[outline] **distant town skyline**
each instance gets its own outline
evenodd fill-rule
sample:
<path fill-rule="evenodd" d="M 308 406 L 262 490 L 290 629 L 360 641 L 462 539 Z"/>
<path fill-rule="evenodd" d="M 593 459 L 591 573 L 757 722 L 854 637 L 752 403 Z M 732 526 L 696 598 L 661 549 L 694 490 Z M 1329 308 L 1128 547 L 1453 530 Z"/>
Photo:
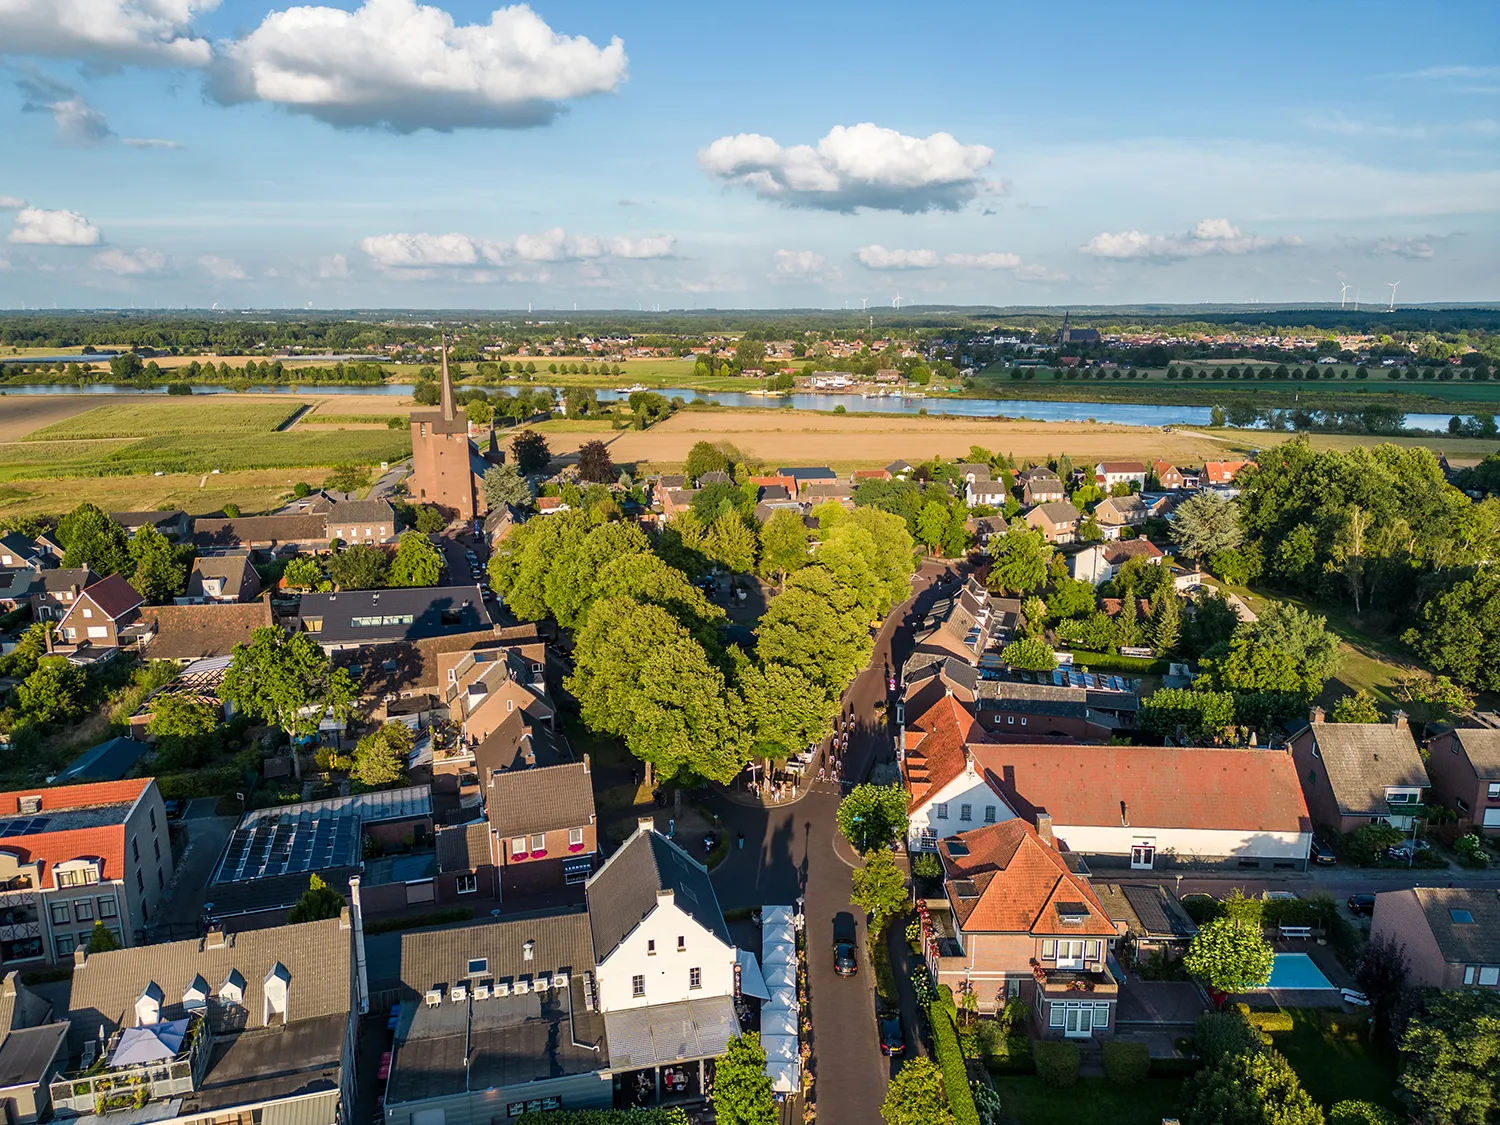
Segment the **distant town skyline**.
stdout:
<path fill-rule="evenodd" d="M 670 1 L 649 5 L 341 0 L 315 8 L 245 0 L 0 0 L 0 114 L 11 158 L 0 172 L 0 307 L 368 307 L 498 309 L 841 307 L 908 305 L 1080 305 L 1347 301 L 1419 303 L 1500 300 L 1500 13 L 1481 0 L 1445 4 L 1442 37 L 1431 34 L 1432 12 L 1387 2 L 1247 6 L 1059 4 L 783 4 L 729 11 Z"/>

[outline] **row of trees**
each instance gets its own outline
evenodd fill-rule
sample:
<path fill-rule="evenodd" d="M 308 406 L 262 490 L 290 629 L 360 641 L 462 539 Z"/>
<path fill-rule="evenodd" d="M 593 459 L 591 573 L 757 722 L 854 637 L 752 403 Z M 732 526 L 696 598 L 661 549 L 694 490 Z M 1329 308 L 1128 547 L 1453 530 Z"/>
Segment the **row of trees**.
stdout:
<path fill-rule="evenodd" d="M 424 532 L 410 529 L 400 535 L 394 555 L 375 545 L 357 544 L 332 551 L 328 556 L 298 555 L 287 563 L 282 575 L 283 582 L 289 588 L 302 591 L 325 592 L 336 587 L 341 590 L 362 590 L 389 587 L 428 587 L 437 585 L 441 579 L 444 563 L 441 553 Z"/>

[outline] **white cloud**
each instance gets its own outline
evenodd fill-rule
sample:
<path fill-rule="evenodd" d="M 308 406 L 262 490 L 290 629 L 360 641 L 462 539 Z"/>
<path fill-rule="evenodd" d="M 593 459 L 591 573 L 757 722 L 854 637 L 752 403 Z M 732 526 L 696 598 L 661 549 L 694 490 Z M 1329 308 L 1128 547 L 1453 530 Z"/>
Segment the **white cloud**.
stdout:
<path fill-rule="evenodd" d="M 885 270 L 927 269 L 936 268 L 941 260 L 937 252 L 927 249 L 908 250 L 900 249 L 888 249 L 878 244 L 873 244 L 859 248 L 855 255 L 859 262 L 870 269 Z"/>
<path fill-rule="evenodd" d="M 99 244 L 102 232 L 79 213 L 66 210 L 48 210 L 29 207 L 21 210 L 16 218 L 15 225 L 8 237 L 12 243 L 66 246 L 85 246 Z"/>
<path fill-rule="evenodd" d="M 635 260 L 671 258 L 676 239 L 671 235 L 658 235 L 635 238 L 569 234 L 559 226 L 537 234 L 520 234 L 513 244 L 473 238 L 460 232 L 441 235 L 397 233 L 364 237 L 359 246 L 381 269 L 424 269 L 441 266 L 470 267 L 483 263 L 493 265 L 509 263 L 576 262 L 608 258 Z"/>
<path fill-rule="evenodd" d="M 336 254 L 318 259 L 317 278 L 322 279 L 346 279 L 352 275 L 345 254 Z"/>
<path fill-rule="evenodd" d="M 6 195 L 0 195 L 0 210 L 18 210 L 26 207 L 26 201 L 21 197 Z"/>
<path fill-rule="evenodd" d="M 129 147 L 140 148 L 177 149 L 182 148 L 181 143 L 173 140 L 156 138 L 122 138 L 121 143 Z"/>
<path fill-rule="evenodd" d="M 458 25 L 447 11 L 410 0 L 367 0 L 352 13 L 329 7 L 296 7 L 270 13 L 253 32 L 225 46 L 215 60 L 209 89 L 224 104 L 263 100 L 341 127 L 380 126 L 401 132 L 431 129 L 522 127 L 547 124 L 561 112 L 563 101 L 616 90 L 627 77 L 628 59 L 618 37 L 602 49 L 585 37 L 557 34 L 525 4 L 493 10 L 488 24 Z"/>
<path fill-rule="evenodd" d="M 206 40 L 192 36 L 188 27 L 195 13 L 216 8 L 220 0 L 0 0 L 0 54 L 86 59 L 100 62 L 173 67 L 201 67 L 208 63 L 212 52 Z"/>
<path fill-rule="evenodd" d="M 15 83 L 25 96 L 21 108 L 23 112 L 51 114 L 62 138 L 72 144 L 91 145 L 99 143 L 114 135 L 103 114 L 89 103 L 72 87 L 31 67 L 25 67 L 22 77 Z"/>
<path fill-rule="evenodd" d="M 198 258 L 198 264 L 212 277 L 217 280 L 228 281 L 246 280 L 247 275 L 243 267 L 235 259 L 212 255 L 206 255 Z"/>
<path fill-rule="evenodd" d="M 1375 253 L 1396 256 L 1413 260 L 1432 259 L 1435 255 L 1435 251 L 1430 241 L 1426 239 L 1413 238 L 1401 239 L 1388 238 L 1377 240 L 1372 248 Z"/>
<path fill-rule="evenodd" d="M 1005 252 L 985 252 L 981 253 L 952 253 L 945 255 L 943 261 L 947 265 L 965 268 L 996 270 L 1013 270 L 1021 268 L 1022 260 L 1017 254 Z"/>
<path fill-rule="evenodd" d="M 1500 66 L 1452 65 L 1441 65 L 1422 69 L 1409 73 L 1404 77 L 1427 79 L 1451 79 L 1455 78 L 1466 79 L 1500 77 Z"/>
<path fill-rule="evenodd" d="M 1095 236 L 1082 247 L 1084 252 L 1093 256 L 1115 259 L 1177 260 L 1215 254 L 1239 255 L 1301 244 L 1301 239 L 1294 237 L 1271 239 L 1245 233 L 1224 218 L 1201 220 L 1192 231 L 1184 234 L 1158 235 L 1132 230 L 1116 233 L 1105 232 Z"/>
<path fill-rule="evenodd" d="M 830 266 L 824 256 L 812 250 L 800 250 L 778 249 L 773 256 L 773 269 L 768 276 L 773 282 L 782 283 L 827 282 L 838 280 L 842 275 L 837 266 Z"/>
<path fill-rule="evenodd" d="M 95 268 L 123 276 L 156 273 L 164 269 L 166 265 L 166 258 L 162 253 L 145 248 L 128 251 L 118 248 L 111 248 L 95 255 L 90 262 Z"/>
<path fill-rule="evenodd" d="M 697 154 L 701 169 L 724 183 L 747 186 L 761 198 L 795 206 L 850 213 L 860 207 L 916 213 L 932 210 L 955 210 L 992 185 L 981 176 L 995 154 L 987 145 L 963 145 L 946 131 L 924 138 L 912 137 L 869 123 L 835 127 L 814 146 L 802 145 L 783 147 L 772 138 L 754 133 L 721 137 Z"/>

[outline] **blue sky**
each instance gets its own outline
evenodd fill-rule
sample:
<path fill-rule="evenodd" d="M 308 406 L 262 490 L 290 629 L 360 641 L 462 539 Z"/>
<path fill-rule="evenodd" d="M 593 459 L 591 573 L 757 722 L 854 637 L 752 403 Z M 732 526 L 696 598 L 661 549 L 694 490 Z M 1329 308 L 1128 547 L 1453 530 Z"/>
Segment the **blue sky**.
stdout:
<path fill-rule="evenodd" d="M 1500 299 L 1500 7 L 1481 1 L 1444 3 L 1439 36 L 1429 7 L 1407 3 L 1159 4 L 764 3 L 752 6 L 541 0 L 529 10 L 461 0 L 332 0 L 323 8 L 228 0 L 0 0 L 0 306 L 517 307 L 761 307 L 903 302 L 1025 304 L 1338 300 L 1342 281 L 1365 302 L 1386 301 L 1393 280 L 1404 302 Z"/>

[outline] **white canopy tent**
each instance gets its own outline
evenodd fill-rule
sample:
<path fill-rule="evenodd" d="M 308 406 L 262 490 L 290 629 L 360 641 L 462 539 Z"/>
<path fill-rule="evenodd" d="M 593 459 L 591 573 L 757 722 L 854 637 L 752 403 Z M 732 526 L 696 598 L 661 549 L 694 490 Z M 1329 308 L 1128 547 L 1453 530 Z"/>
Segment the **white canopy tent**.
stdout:
<path fill-rule="evenodd" d="M 794 910 L 789 906 L 765 906 L 762 912 L 762 965 L 769 998 L 761 1009 L 761 1041 L 767 1055 L 766 1071 L 776 1091 L 786 1093 L 800 1090 L 801 1080 L 798 1017 L 796 938 Z"/>
<path fill-rule="evenodd" d="M 770 1000 L 770 995 L 764 978 L 753 953 L 742 949 L 736 949 L 737 959 L 740 969 L 740 989 L 743 994 L 762 1000 Z"/>
<path fill-rule="evenodd" d="M 187 1032 L 188 1020 L 182 1019 L 141 1027 L 128 1028 L 123 1031 L 109 1062 L 110 1067 L 141 1065 L 169 1060 L 176 1057 L 181 1048 Z"/>
<path fill-rule="evenodd" d="M 781 1008 L 769 1008 L 763 1005 L 761 1010 L 760 1031 L 763 1038 L 773 1035 L 789 1035 L 795 1037 L 798 1033 L 797 1012 Z"/>

